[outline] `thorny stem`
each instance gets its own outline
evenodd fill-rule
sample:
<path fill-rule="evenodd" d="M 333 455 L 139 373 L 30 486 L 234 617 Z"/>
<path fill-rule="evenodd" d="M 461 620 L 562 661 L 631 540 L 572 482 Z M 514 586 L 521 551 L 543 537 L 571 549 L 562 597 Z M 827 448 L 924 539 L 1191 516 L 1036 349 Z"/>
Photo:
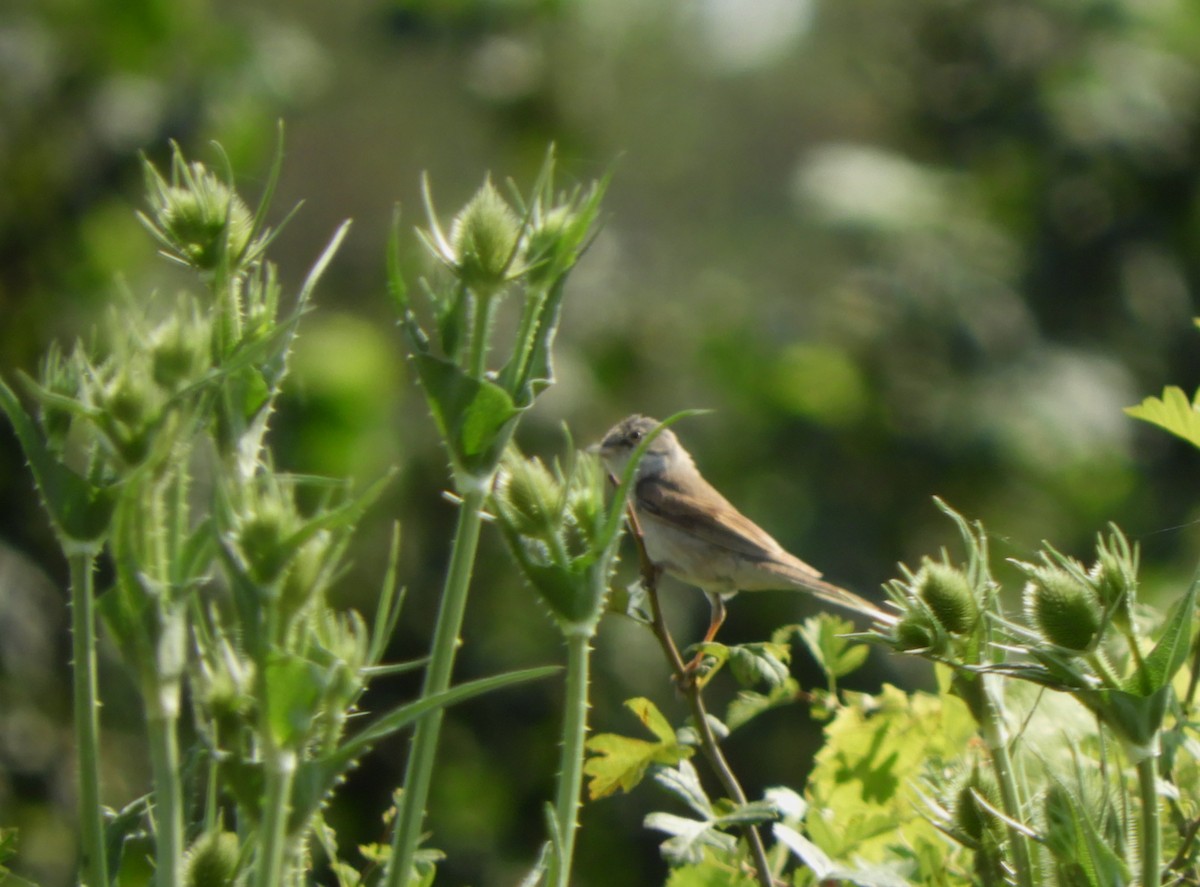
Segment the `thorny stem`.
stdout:
<path fill-rule="evenodd" d="M 93 551 L 75 551 L 68 554 L 70 573 L 72 624 L 72 651 L 74 666 L 74 715 L 79 772 L 79 810 L 82 841 L 82 880 L 90 887 L 105 887 L 107 883 L 107 865 L 104 835 L 103 810 L 100 803 L 98 693 L 93 577 L 95 555 Z"/>
<path fill-rule="evenodd" d="M 748 801 L 745 793 L 728 763 L 713 732 L 703 700 L 701 686 L 689 672 L 669 631 L 664 618 L 657 592 L 657 581 L 661 571 L 647 557 L 640 528 L 635 514 L 630 506 L 627 513 L 631 531 L 639 551 L 643 584 L 650 602 L 652 617 L 651 627 L 669 661 L 675 682 L 687 700 L 701 741 L 701 749 L 725 790 L 738 805 L 746 805 Z M 746 825 L 744 830 L 755 864 L 757 878 L 762 887 L 774 887 L 771 865 L 759 831 L 754 825 Z"/>
<path fill-rule="evenodd" d="M 584 745 L 587 729 L 587 696 L 591 634 L 581 631 L 567 635 L 568 654 L 566 700 L 561 753 L 561 762 L 555 804 L 555 817 L 561 844 L 561 856 L 554 860 L 549 887 L 569 887 L 583 772 Z M 601 581 L 605 580 L 605 571 L 597 571 Z"/>
<path fill-rule="evenodd" d="M 462 624 L 481 526 L 481 513 L 486 493 L 486 484 L 466 493 L 460 505 L 459 517 L 436 626 L 430 661 L 426 670 L 423 698 L 444 691 L 449 687 Z M 392 844 L 392 854 L 385 881 L 386 887 L 400 887 L 408 883 L 420 837 L 436 754 L 443 714 L 440 708 L 428 713 L 417 723 L 412 740 Z"/>
<path fill-rule="evenodd" d="M 1158 780 L 1158 754 L 1150 754 L 1137 763 L 1137 771 L 1141 804 L 1141 813 L 1142 827 L 1140 837 L 1141 865 L 1141 887 L 1157 887 L 1161 882 L 1162 839 L 1160 818 Z"/>

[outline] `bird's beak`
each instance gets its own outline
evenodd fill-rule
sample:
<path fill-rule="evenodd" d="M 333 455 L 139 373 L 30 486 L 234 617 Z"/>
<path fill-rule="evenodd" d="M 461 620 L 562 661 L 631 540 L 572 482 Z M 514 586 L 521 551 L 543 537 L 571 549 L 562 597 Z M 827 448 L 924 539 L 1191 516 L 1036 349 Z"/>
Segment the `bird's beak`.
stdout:
<path fill-rule="evenodd" d="M 585 452 L 589 454 L 598 456 L 600 455 L 602 446 L 601 442 L 596 442 L 586 447 Z"/>

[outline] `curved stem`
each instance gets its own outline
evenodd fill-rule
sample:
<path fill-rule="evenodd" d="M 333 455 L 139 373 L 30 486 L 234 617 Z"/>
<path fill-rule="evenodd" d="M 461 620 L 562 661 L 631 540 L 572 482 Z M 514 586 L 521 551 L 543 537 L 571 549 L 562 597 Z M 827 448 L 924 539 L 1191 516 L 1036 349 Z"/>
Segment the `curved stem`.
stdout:
<path fill-rule="evenodd" d="M 71 591 L 74 719 L 79 772 L 79 813 L 82 842 L 82 880 L 90 887 L 105 887 L 107 883 L 107 857 L 104 836 L 103 810 L 101 806 L 99 763 L 100 759 L 98 714 L 100 706 L 98 690 L 93 578 L 95 552 L 88 550 L 68 553 Z"/>
<path fill-rule="evenodd" d="M 647 590 L 654 616 L 652 626 L 672 665 L 675 681 L 682 691 L 692 711 L 692 717 L 701 741 L 701 749 L 725 791 L 736 804 L 743 806 L 749 803 L 745 793 L 728 763 L 713 732 L 703 700 L 701 686 L 687 670 L 666 626 L 658 599 L 656 586 L 648 586 Z M 755 864 L 757 877 L 762 887 L 773 887 L 772 868 L 758 828 L 748 824 L 744 830 Z"/>
<path fill-rule="evenodd" d="M 483 488 L 468 492 L 463 498 L 436 626 L 430 661 L 426 669 L 423 698 L 448 689 L 459 639 L 481 526 L 481 512 L 486 494 Z M 410 749 L 392 844 L 392 853 L 385 879 L 386 887 L 402 887 L 408 883 L 421 833 L 443 715 L 442 709 L 437 709 L 424 716 L 416 725 Z"/>
<path fill-rule="evenodd" d="M 560 853 L 551 872 L 549 883 L 553 887 L 567 887 L 570 881 L 583 774 L 584 750 L 587 728 L 588 690 L 591 633 L 580 632 L 566 635 L 568 651 L 566 694 L 560 764 L 555 807 L 555 817 L 561 842 Z M 603 581 L 604 571 L 597 571 Z"/>

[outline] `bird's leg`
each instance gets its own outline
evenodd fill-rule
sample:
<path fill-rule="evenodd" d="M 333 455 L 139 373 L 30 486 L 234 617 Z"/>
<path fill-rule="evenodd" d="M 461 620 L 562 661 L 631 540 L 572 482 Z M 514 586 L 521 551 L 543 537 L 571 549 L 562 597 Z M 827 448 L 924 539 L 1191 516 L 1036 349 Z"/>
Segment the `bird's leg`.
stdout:
<path fill-rule="evenodd" d="M 712 642 L 727 616 L 727 611 L 722 596 L 716 593 L 706 592 L 711 608 L 710 624 L 701 643 L 701 647 Z M 693 674 L 699 668 L 705 657 L 704 649 L 701 649 L 686 666 L 686 673 Z"/>

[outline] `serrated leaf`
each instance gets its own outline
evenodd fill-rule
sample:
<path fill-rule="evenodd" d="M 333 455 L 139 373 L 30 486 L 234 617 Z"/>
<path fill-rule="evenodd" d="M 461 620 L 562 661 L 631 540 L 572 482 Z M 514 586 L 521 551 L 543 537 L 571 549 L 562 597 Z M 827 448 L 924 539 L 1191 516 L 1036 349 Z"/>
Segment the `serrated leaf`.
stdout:
<path fill-rule="evenodd" d="M 675 863 L 697 864 L 703 860 L 706 846 L 727 852 L 736 849 L 736 839 L 718 830 L 713 821 L 697 820 L 662 812 L 649 813 L 642 822 L 646 828 L 667 833 L 672 836 L 660 844 L 660 850 L 665 859 Z"/>
<path fill-rule="evenodd" d="M 677 766 L 660 770 L 654 774 L 655 781 L 666 790 L 680 798 L 699 814 L 710 819 L 716 816 L 712 803 L 702 787 L 695 767 L 685 758 Z"/>
<path fill-rule="evenodd" d="M 14 393 L 0 380 L 0 408 L 7 414 L 32 470 L 43 502 L 56 528 L 65 541 L 92 548 L 96 547 L 108 531 L 117 499 L 115 486 L 97 487 L 59 461 L 49 449 L 33 421 L 25 411 Z"/>
<path fill-rule="evenodd" d="M 1193 581 L 1184 596 L 1172 610 L 1165 623 L 1166 627 L 1162 636 L 1152 651 L 1142 662 L 1137 670 L 1126 680 L 1124 689 L 1129 692 L 1147 695 L 1156 692 L 1169 684 L 1178 670 L 1185 662 L 1190 648 L 1191 632 L 1195 614 L 1197 582 Z"/>
<path fill-rule="evenodd" d="M 650 766 L 654 764 L 672 766 L 694 754 L 694 748 L 682 745 L 678 740 L 670 724 L 653 703 L 643 697 L 627 700 L 626 705 L 658 739 L 654 742 L 613 734 L 598 734 L 587 741 L 586 748 L 591 754 L 584 766 L 584 772 L 589 778 L 588 789 L 590 798 L 594 800 L 614 794 L 618 789 L 627 792 L 641 782 Z"/>
<path fill-rule="evenodd" d="M 508 393 L 490 380 L 473 378 L 455 363 L 424 353 L 415 353 L 412 357 L 435 422 L 448 449 L 456 471 L 475 478 L 487 477 L 494 471 L 507 444 L 519 413 Z"/>
<path fill-rule="evenodd" d="M 729 647 L 729 664 L 733 675 L 742 686 L 749 687 L 764 683 L 773 688 L 782 685 L 789 677 L 790 648 L 786 645 L 772 642 L 759 642 Z"/>
<path fill-rule="evenodd" d="M 1200 415 L 1193 403 L 1179 387 L 1170 386 L 1164 389 L 1162 398 L 1147 397 L 1140 405 L 1126 408 L 1125 412 L 1132 417 L 1154 424 L 1200 448 Z"/>

